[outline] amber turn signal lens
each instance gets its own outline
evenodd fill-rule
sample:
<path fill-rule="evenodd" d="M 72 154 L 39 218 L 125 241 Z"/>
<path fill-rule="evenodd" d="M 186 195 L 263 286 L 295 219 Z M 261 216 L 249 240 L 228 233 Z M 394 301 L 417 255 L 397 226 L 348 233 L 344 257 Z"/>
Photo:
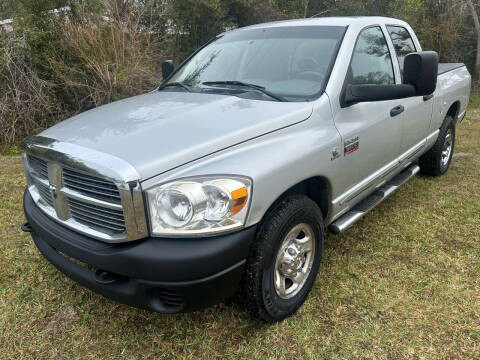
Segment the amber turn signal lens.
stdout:
<path fill-rule="evenodd" d="M 230 215 L 233 215 L 241 211 L 247 202 L 248 194 L 247 187 L 243 187 L 236 190 L 232 191 L 231 195 L 232 195 L 233 202 L 233 206 Z"/>

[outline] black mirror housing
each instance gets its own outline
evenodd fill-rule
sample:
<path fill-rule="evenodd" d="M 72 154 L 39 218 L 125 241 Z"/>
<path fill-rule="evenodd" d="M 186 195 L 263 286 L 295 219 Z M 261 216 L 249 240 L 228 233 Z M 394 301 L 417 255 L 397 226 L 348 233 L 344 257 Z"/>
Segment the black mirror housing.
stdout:
<path fill-rule="evenodd" d="M 163 62 L 161 68 L 162 68 L 162 72 L 163 80 L 165 80 L 173 73 L 174 69 L 173 61 L 171 60 L 167 60 Z"/>
<path fill-rule="evenodd" d="M 416 91 L 416 96 L 424 96 L 432 94 L 436 90 L 438 71 L 438 54 L 433 51 L 425 51 L 421 52 L 409 53 L 404 60 L 404 67 L 403 80 L 404 84 L 409 84 L 414 86 Z"/>
<path fill-rule="evenodd" d="M 406 98 L 415 96 L 415 87 L 409 84 L 387 85 L 364 84 L 354 85 L 350 84 L 346 86 L 342 107 L 349 106 L 356 103 L 363 102 L 380 101 Z"/>

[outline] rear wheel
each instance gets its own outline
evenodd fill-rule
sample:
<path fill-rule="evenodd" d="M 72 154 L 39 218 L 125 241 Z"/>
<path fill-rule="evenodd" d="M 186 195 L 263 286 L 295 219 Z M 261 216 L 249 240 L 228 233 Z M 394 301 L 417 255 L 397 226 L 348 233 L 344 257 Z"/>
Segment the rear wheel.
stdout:
<path fill-rule="evenodd" d="M 321 211 L 313 201 L 303 196 L 292 196 L 281 201 L 269 211 L 259 229 L 252 249 L 247 262 L 247 267 L 242 289 L 243 302 L 254 316 L 270 322 L 282 320 L 295 312 L 304 302 L 314 282 L 319 267 L 323 249 L 324 232 Z"/>
<path fill-rule="evenodd" d="M 440 129 L 439 135 L 433 147 L 426 153 L 420 157 L 419 162 L 422 174 L 433 176 L 441 176 L 447 171 L 450 165 L 454 150 L 455 140 L 455 123 L 453 117 L 447 115 Z"/>

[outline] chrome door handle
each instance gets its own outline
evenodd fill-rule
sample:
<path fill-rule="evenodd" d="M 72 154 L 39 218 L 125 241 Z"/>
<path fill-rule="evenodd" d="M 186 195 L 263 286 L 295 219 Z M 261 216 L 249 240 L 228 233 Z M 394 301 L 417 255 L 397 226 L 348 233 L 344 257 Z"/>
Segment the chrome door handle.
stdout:
<path fill-rule="evenodd" d="M 396 116 L 400 114 L 405 110 L 403 105 L 398 105 L 400 106 L 397 106 L 392 109 L 391 108 L 390 114 L 392 117 Z"/>

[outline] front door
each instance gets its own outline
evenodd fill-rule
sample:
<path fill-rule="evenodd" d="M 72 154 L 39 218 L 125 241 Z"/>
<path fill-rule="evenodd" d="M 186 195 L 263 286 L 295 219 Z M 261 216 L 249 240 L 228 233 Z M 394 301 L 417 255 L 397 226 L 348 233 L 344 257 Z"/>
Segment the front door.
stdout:
<path fill-rule="evenodd" d="M 341 178 L 343 193 L 333 200 L 334 204 L 340 208 L 349 203 L 358 201 L 360 195 L 366 193 L 385 176 L 398 166 L 398 158 L 401 140 L 403 113 L 390 112 L 395 108 L 403 104 L 404 100 L 387 100 L 389 101 L 367 102 L 359 103 L 346 107 L 340 108 L 334 116 L 335 124 L 342 138 L 343 147 L 342 152 Z M 372 26 L 361 31 L 354 49 L 346 83 L 355 84 L 395 84 L 395 79 L 391 56 L 383 30 L 380 26 Z"/>

